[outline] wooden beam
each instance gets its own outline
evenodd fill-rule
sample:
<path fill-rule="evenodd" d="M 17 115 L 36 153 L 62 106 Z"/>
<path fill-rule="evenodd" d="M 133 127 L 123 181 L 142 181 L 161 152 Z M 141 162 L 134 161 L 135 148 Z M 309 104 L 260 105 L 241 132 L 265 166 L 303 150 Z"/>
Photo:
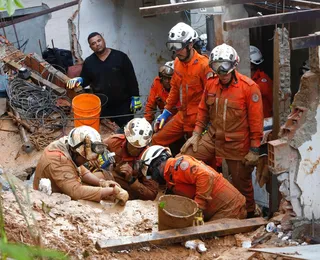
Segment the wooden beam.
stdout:
<path fill-rule="evenodd" d="M 319 46 L 320 44 L 320 34 L 309 34 L 311 35 L 307 36 L 292 38 L 290 40 L 290 46 L 291 50 L 303 49 L 313 47 Z"/>
<path fill-rule="evenodd" d="M 320 8 L 320 3 L 318 2 L 307 1 L 299 0 L 290 0 L 290 5 L 292 6 L 296 5 L 295 6 L 303 7 L 312 8 Z"/>
<path fill-rule="evenodd" d="M 57 94 L 62 95 L 66 93 L 66 90 L 63 88 L 59 87 L 56 85 L 52 83 L 33 72 L 31 72 L 31 77 L 32 79 L 36 84 L 40 84 L 46 86 L 50 88 Z M 4 62 L 8 65 L 14 69 L 19 69 L 23 66 L 13 61 L 8 58 L 4 58 L 3 61 Z"/>
<path fill-rule="evenodd" d="M 312 10 L 297 11 L 285 13 L 281 13 L 275 14 L 256 17 L 244 18 L 225 21 L 223 25 L 225 31 L 228 31 L 236 29 L 240 29 L 260 27 L 264 26 L 287 23 L 304 21 L 305 20 L 313 20 L 320 17 L 320 9 L 316 9 Z"/>
<path fill-rule="evenodd" d="M 169 4 L 159 5 L 148 7 L 140 7 L 139 10 L 141 15 L 144 16 L 157 15 L 162 14 L 166 14 L 175 12 L 179 12 L 187 10 L 195 9 L 212 7 L 219 6 L 224 6 L 234 4 L 244 4 L 250 2 L 250 3 L 257 2 L 262 2 L 261 1 L 253 0 L 199 0 L 197 1 L 185 2 L 173 4 Z"/>
<path fill-rule="evenodd" d="M 0 22 L 0 28 L 1 28 L 15 24 L 31 19 L 47 14 L 64 9 L 78 4 L 79 2 L 79 0 L 75 0 L 77 1 L 74 1 L 67 3 L 51 8 L 47 9 L 34 13 L 10 20 L 11 21 Z"/>
<path fill-rule="evenodd" d="M 117 251 L 130 249 L 148 246 L 151 244 L 156 245 L 165 245 L 169 244 L 182 242 L 187 240 L 194 239 L 201 237 L 205 237 L 222 236 L 233 234 L 253 231 L 255 229 L 263 225 L 268 224 L 266 220 L 262 218 L 253 218 L 251 219 L 246 219 L 242 220 L 234 219 L 227 221 L 221 219 L 221 222 L 211 223 L 209 222 L 204 225 L 200 226 L 190 227 L 180 229 L 176 229 L 154 232 L 150 234 L 142 234 L 138 236 L 128 237 L 121 237 L 117 239 L 101 239 L 97 241 L 96 246 L 97 249 L 107 249 L 110 251 Z"/>

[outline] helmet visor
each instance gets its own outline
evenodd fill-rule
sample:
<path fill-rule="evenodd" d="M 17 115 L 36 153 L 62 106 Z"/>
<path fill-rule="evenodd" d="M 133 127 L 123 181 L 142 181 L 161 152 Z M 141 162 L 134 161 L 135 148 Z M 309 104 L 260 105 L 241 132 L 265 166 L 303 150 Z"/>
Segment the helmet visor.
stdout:
<path fill-rule="evenodd" d="M 221 61 L 217 62 L 212 62 L 210 65 L 210 66 L 215 73 L 218 74 L 228 74 L 233 71 L 234 67 L 232 62 L 226 61 L 219 62 Z"/>
<path fill-rule="evenodd" d="M 105 144 L 98 142 L 94 142 L 96 143 L 91 143 L 91 149 L 94 153 L 99 154 L 103 154 L 105 152 L 106 148 Z"/>
<path fill-rule="evenodd" d="M 178 42 L 167 42 L 166 45 L 168 50 L 171 51 L 177 51 L 182 49 L 186 47 L 187 44 L 186 43 Z"/>

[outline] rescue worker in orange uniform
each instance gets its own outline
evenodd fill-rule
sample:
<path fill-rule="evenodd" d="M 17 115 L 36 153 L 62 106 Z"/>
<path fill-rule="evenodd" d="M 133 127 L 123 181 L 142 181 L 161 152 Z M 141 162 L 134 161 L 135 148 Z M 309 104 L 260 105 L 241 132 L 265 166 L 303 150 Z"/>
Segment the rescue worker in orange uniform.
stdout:
<path fill-rule="evenodd" d="M 80 199 L 93 201 L 108 200 L 113 197 L 120 200 L 124 205 L 128 198 L 128 193 L 122 189 L 105 174 L 101 172 L 92 173 L 82 165 L 86 162 L 96 160 L 99 154 L 105 153 L 105 145 L 102 143 L 100 135 L 96 130 L 88 126 L 81 126 L 71 130 L 68 136 L 63 137 L 53 142 L 46 147 L 37 165 L 33 184 L 33 188 L 38 190 L 41 178 L 46 178 L 50 180 L 52 192 L 56 192 L 65 194 L 76 200 Z"/>
<path fill-rule="evenodd" d="M 135 118 L 128 122 L 124 129 L 125 134 L 118 134 L 112 135 L 104 140 L 103 141 L 107 146 L 109 151 L 115 153 L 115 166 L 113 171 L 112 171 L 115 181 L 120 184 L 122 188 L 126 190 L 129 194 L 129 199 L 153 200 L 156 198 L 158 191 L 158 184 L 154 181 L 148 179 L 139 172 L 139 167 L 140 157 L 151 141 L 152 133 L 152 126 L 147 122 L 145 118 Z"/>
<path fill-rule="evenodd" d="M 214 48 L 210 55 L 210 66 L 217 75 L 216 78 L 210 78 L 207 83 L 199 107 L 196 125 L 192 136 L 181 149 L 181 153 L 189 155 L 203 161 L 208 161 L 216 156 L 226 159 L 229 172 L 232 177 L 232 183 L 246 198 L 246 207 L 248 214 L 248 218 L 254 216 L 255 206 L 251 174 L 259 158 L 259 151 L 260 143 L 263 133 L 263 115 L 261 94 L 258 85 L 251 79 L 241 74 L 235 70 L 239 61 L 238 55 L 234 48 L 226 44 L 222 44 Z M 201 134 L 209 122 L 208 131 L 202 137 Z"/>
<path fill-rule="evenodd" d="M 143 162 L 141 170 L 144 175 L 151 175 L 152 178 L 161 184 L 166 184 L 169 193 L 190 198 L 196 201 L 200 210 L 202 210 L 205 221 L 208 221 L 223 218 L 237 218 L 241 219 L 246 218 L 246 206 L 245 197 L 220 174 L 210 167 L 190 156 L 185 155 L 172 158 L 170 149 L 159 145 L 155 145 L 148 148 L 143 154 L 141 158 Z"/>
<path fill-rule="evenodd" d="M 262 97 L 263 107 L 264 118 L 271 117 L 272 117 L 273 103 L 273 82 L 267 74 L 262 70 L 261 65 L 263 63 L 264 59 L 262 55 L 262 54 L 258 48 L 254 46 L 250 46 L 250 51 L 251 73 L 251 77 L 254 82 L 259 86 Z"/>
<path fill-rule="evenodd" d="M 208 60 L 206 57 L 199 54 L 193 49 L 193 39 L 195 32 L 190 26 L 184 23 L 179 23 L 170 30 L 168 38 L 167 47 L 169 51 L 176 50 L 176 58 L 174 64 L 174 73 L 170 83 L 171 85 L 171 89 L 163 112 L 156 120 L 154 127 L 155 133 L 152 139 L 152 143 L 167 146 L 172 143 L 181 138 L 186 134 L 191 135 L 194 128 L 198 107 L 208 75 L 214 75 L 208 64 Z M 168 122 L 168 118 L 172 116 L 173 110 L 179 100 L 181 101 L 181 106 L 177 114 Z"/>
<path fill-rule="evenodd" d="M 147 101 L 144 114 L 144 118 L 151 124 L 153 122 L 156 112 L 157 108 L 162 112 L 164 108 L 171 88 L 170 83 L 174 70 L 174 61 L 164 63 L 166 64 L 159 68 L 159 75 L 155 78 L 151 87 L 149 95 Z M 179 101 L 175 107 L 179 107 Z M 176 110 L 172 114 L 176 114 L 177 110 Z"/>

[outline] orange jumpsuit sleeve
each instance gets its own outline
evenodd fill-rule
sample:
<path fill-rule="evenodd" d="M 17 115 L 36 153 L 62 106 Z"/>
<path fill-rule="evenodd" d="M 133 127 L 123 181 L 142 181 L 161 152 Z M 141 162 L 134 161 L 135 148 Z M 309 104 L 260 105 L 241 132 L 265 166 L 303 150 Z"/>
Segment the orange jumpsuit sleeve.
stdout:
<path fill-rule="evenodd" d="M 78 200 L 80 199 L 94 201 L 100 202 L 102 194 L 101 192 L 102 188 L 100 187 L 95 187 L 82 185 L 78 176 L 77 169 L 70 163 L 66 157 L 60 156 L 61 160 L 54 161 L 48 165 L 50 174 L 55 183 L 61 190 L 65 194 L 69 196 L 74 200 Z"/>
<path fill-rule="evenodd" d="M 150 123 L 152 123 L 153 122 L 157 107 L 156 98 L 156 86 L 154 81 L 151 87 L 149 94 L 146 105 L 144 114 L 144 118 Z"/>
<path fill-rule="evenodd" d="M 259 89 L 259 86 L 255 83 L 248 88 L 247 89 L 246 94 L 247 104 L 248 118 L 249 126 L 250 146 L 253 147 L 259 147 L 261 142 L 261 139 L 263 135 L 263 122 L 264 118 L 263 111 L 263 106 L 261 93 Z"/>
<path fill-rule="evenodd" d="M 150 180 L 143 176 L 135 181 L 134 183 L 130 185 L 130 188 L 134 191 L 139 194 L 139 199 L 144 200 L 155 200 L 157 196 L 158 192 L 158 187 L 159 187 L 158 183 L 153 180 Z"/>
<path fill-rule="evenodd" d="M 202 97 L 198 107 L 198 111 L 197 118 L 194 131 L 200 134 L 201 134 L 206 127 L 209 121 L 209 112 L 208 107 L 206 103 L 207 97 L 207 89 L 205 89 L 202 95 Z"/>
<path fill-rule="evenodd" d="M 175 72 L 170 82 L 171 87 L 168 98 L 167 98 L 166 102 L 165 109 L 169 110 L 172 113 L 174 113 L 174 109 L 179 101 L 180 99 L 180 87 L 181 80 L 177 74 Z"/>
<path fill-rule="evenodd" d="M 272 114 L 273 106 L 272 108 L 273 102 L 273 98 L 272 81 L 264 78 L 261 80 L 261 78 L 259 84 L 261 94 L 263 99 L 263 101 L 264 117 L 268 117 L 273 115 Z M 264 80 L 267 82 L 265 82 L 261 81 Z"/>
<path fill-rule="evenodd" d="M 194 199 L 198 204 L 200 209 L 206 209 L 208 202 L 212 199 L 211 194 L 212 193 L 214 176 L 213 175 L 208 168 L 207 170 L 206 167 L 199 163 L 195 163 L 194 161 L 189 159 L 189 161 L 184 155 L 184 160 L 187 160 L 190 164 L 190 166 L 189 170 L 182 171 L 184 172 L 178 176 L 182 178 L 179 182 L 179 180 L 175 180 L 176 183 L 180 182 L 190 184 L 192 184 L 196 186 L 196 191 Z"/>

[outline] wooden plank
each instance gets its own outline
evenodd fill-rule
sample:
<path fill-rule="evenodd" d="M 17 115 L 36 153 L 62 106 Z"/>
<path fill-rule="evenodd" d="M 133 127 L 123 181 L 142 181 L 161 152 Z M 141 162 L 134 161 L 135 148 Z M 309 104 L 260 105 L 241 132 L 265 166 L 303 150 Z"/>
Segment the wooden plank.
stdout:
<path fill-rule="evenodd" d="M 295 22 L 300 22 L 306 20 L 313 20 L 320 17 L 320 9 L 316 9 L 312 10 L 306 10 L 275 14 L 256 17 L 243 18 L 225 21 L 223 25 L 224 30 L 227 31 L 238 29 L 252 28 L 266 26 L 271 25 L 288 23 Z"/>
<path fill-rule="evenodd" d="M 206 237 L 222 236 L 239 233 L 249 232 L 263 225 L 268 224 L 266 220 L 262 218 L 254 218 L 250 219 L 246 219 L 242 220 L 235 219 L 231 221 L 225 221 L 221 218 L 220 222 L 211 223 L 209 222 L 204 225 L 179 229 L 175 229 L 155 232 L 148 234 L 142 234 L 138 236 L 128 237 L 121 237 L 117 239 L 101 239 L 96 242 L 96 248 L 100 250 L 101 249 L 107 249 L 111 251 L 117 251 L 130 249 L 142 247 L 151 245 L 165 245 L 182 242 L 187 240 L 194 239 L 201 237 Z"/>
<path fill-rule="evenodd" d="M 309 1 L 297 0 L 290 0 L 290 5 L 292 5 L 293 7 L 293 5 L 301 7 L 314 8 L 320 8 L 320 3 L 316 2 Z"/>
<path fill-rule="evenodd" d="M 214 18 L 214 25 L 215 31 L 214 29 L 215 41 L 215 45 L 222 45 L 220 44 L 224 43 L 223 36 L 223 28 L 222 19 L 221 15 L 215 15 Z"/>
<path fill-rule="evenodd" d="M 200 1 L 184 2 L 173 4 L 169 4 L 159 5 L 147 7 L 140 7 L 139 10 L 141 15 L 144 16 L 157 15 L 162 14 L 166 14 L 175 12 L 179 12 L 187 10 L 203 8 L 219 6 L 224 6 L 234 4 L 244 4 L 249 2 L 252 3 L 256 2 L 260 2 L 261 1 L 254 0 L 248 1 L 250 0 L 198 0 Z"/>
<path fill-rule="evenodd" d="M 35 73 L 33 72 L 31 72 L 31 77 L 34 81 L 36 84 L 40 84 L 46 86 L 50 88 L 57 94 L 58 94 L 62 95 L 66 93 L 66 90 L 52 83 L 45 79 L 44 79 Z M 19 69 L 23 66 L 13 61 L 8 58 L 4 58 L 3 61 L 4 62 L 11 67 L 15 69 Z"/>
<path fill-rule="evenodd" d="M 290 46 L 291 50 L 303 49 L 312 47 L 316 47 L 320 45 L 320 34 L 310 34 L 309 36 L 305 36 L 293 38 L 290 39 Z"/>

